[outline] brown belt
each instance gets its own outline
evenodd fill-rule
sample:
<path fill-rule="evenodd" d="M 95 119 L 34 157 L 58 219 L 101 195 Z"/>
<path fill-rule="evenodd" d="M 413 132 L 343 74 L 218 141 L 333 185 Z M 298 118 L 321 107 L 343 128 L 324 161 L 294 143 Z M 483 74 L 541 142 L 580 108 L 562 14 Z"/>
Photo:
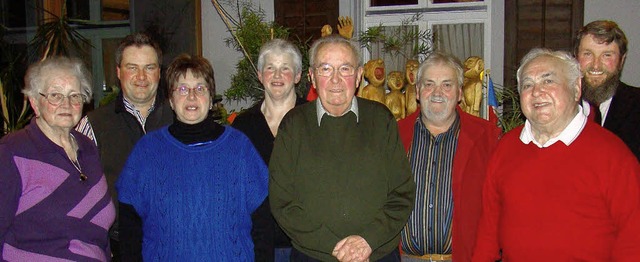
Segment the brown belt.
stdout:
<path fill-rule="evenodd" d="M 406 254 L 403 255 L 423 260 L 430 261 L 443 261 L 452 260 L 452 255 L 450 254 L 426 254 L 422 256 L 418 256 Z"/>

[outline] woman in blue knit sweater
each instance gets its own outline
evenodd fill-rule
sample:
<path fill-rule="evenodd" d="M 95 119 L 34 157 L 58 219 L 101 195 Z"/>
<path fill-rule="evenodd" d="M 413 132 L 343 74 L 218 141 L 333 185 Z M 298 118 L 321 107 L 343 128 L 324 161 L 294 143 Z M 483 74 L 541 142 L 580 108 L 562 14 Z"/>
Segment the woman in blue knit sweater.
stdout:
<path fill-rule="evenodd" d="M 123 261 L 254 261 L 254 255 L 251 234 L 251 214 L 262 202 L 267 195 L 268 173 L 266 166 L 248 138 L 240 132 L 230 127 L 224 127 L 214 122 L 210 114 L 214 92 L 213 68 L 205 58 L 181 55 L 172 62 L 167 71 L 167 81 L 170 85 L 170 105 L 177 115 L 172 125 L 147 134 L 139 141 L 129 157 L 116 185 L 120 203 L 120 238 Z"/>

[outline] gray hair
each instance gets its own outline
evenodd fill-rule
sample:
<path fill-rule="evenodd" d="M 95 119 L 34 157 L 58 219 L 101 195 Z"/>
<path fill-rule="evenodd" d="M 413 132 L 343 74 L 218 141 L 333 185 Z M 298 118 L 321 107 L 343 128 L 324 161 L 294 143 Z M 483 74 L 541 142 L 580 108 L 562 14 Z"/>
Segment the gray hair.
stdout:
<path fill-rule="evenodd" d="M 64 71 L 72 75 L 77 78 L 80 85 L 80 92 L 88 98 L 87 102 L 92 99 L 91 75 L 82 61 L 76 58 L 61 57 L 51 57 L 33 64 L 29 66 L 24 78 L 25 82 L 25 86 L 22 92 L 29 98 L 35 98 L 45 90 L 45 76 L 49 73 L 55 71 Z"/>
<path fill-rule="evenodd" d="M 317 66 L 315 62 L 318 50 L 323 46 L 329 44 L 340 44 L 348 46 L 351 50 L 356 61 L 357 65 L 354 65 L 354 67 L 358 68 L 362 65 L 360 55 L 360 50 L 358 46 L 357 42 L 352 41 L 341 36 L 336 34 L 332 34 L 321 38 L 315 41 L 312 45 L 309 52 L 309 63 L 312 68 Z"/>
<path fill-rule="evenodd" d="M 429 67 L 434 66 L 445 65 L 455 70 L 458 87 L 462 87 L 464 78 L 464 74 L 463 69 L 461 63 L 459 59 L 449 54 L 438 52 L 433 52 L 423 61 L 418 69 L 416 76 L 416 86 L 422 86 L 422 76 Z"/>
<path fill-rule="evenodd" d="M 294 70 L 296 74 L 302 72 L 302 56 L 299 50 L 290 42 L 286 40 L 280 39 L 272 39 L 264 44 L 261 48 L 259 54 L 257 67 L 260 72 L 264 69 L 265 59 L 268 54 L 289 54 L 292 58 L 295 66 Z"/>
<path fill-rule="evenodd" d="M 527 66 L 531 61 L 539 57 L 546 56 L 555 58 L 561 61 L 567 71 L 566 77 L 569 82 L 569 86 L 574 86 L 582 78 L 582 74 L 580 70 L 580 66 L 578 62 L 569 52 L 563 51 L 553 51 L 549 49 L 543 48 L 534 48 L 525 55 L 521 61 L 521 64 L 517 71 L 518 92 L 520 93 L 522 88 L 521 80 L 523 76 L 523 68 Z"/>

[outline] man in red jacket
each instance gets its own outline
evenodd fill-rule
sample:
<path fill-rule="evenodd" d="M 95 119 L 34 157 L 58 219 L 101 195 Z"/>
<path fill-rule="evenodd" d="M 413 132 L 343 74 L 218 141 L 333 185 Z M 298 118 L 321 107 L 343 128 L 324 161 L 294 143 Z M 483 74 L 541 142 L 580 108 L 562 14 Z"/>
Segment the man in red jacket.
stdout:
<path fill-rule="evenodd" d="M 414 211 L 402 232 L 403 261 L 470 261 L 476 237 L 476 227 L 481 211 L 481 194 L 487 163 L 500 135 L 500 131 L 494 124 L 464 112 L 457 107 L 462 95 L 463 71 L 459 61 L 453 56 L 440 53 L 433 53 L 418 68 L 416 90 L 420 105 L 420 109 L 399 122 L 399 132 L 408 155 L 417 187 Z"/>

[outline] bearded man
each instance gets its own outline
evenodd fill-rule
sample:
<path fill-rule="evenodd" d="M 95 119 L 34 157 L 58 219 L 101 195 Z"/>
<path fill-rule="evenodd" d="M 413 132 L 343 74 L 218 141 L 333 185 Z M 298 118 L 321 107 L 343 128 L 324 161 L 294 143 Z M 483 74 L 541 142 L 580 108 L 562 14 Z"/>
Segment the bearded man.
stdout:
<path fill-rule="evenodd" d="M 601 20 L 589 23 L 578 32 L 574 47 L 575 55 L 580 64 L 582 75 L 583 106 L 586 115 L 621 138 L 639 160 L 640 160 L 640 111 L 640 89 L 627 85 L 619 80 L 626 56 L 628 42 L 624 33 L 615 22 Z M 595 111 L 592 115 L 589 111 Z"/>

